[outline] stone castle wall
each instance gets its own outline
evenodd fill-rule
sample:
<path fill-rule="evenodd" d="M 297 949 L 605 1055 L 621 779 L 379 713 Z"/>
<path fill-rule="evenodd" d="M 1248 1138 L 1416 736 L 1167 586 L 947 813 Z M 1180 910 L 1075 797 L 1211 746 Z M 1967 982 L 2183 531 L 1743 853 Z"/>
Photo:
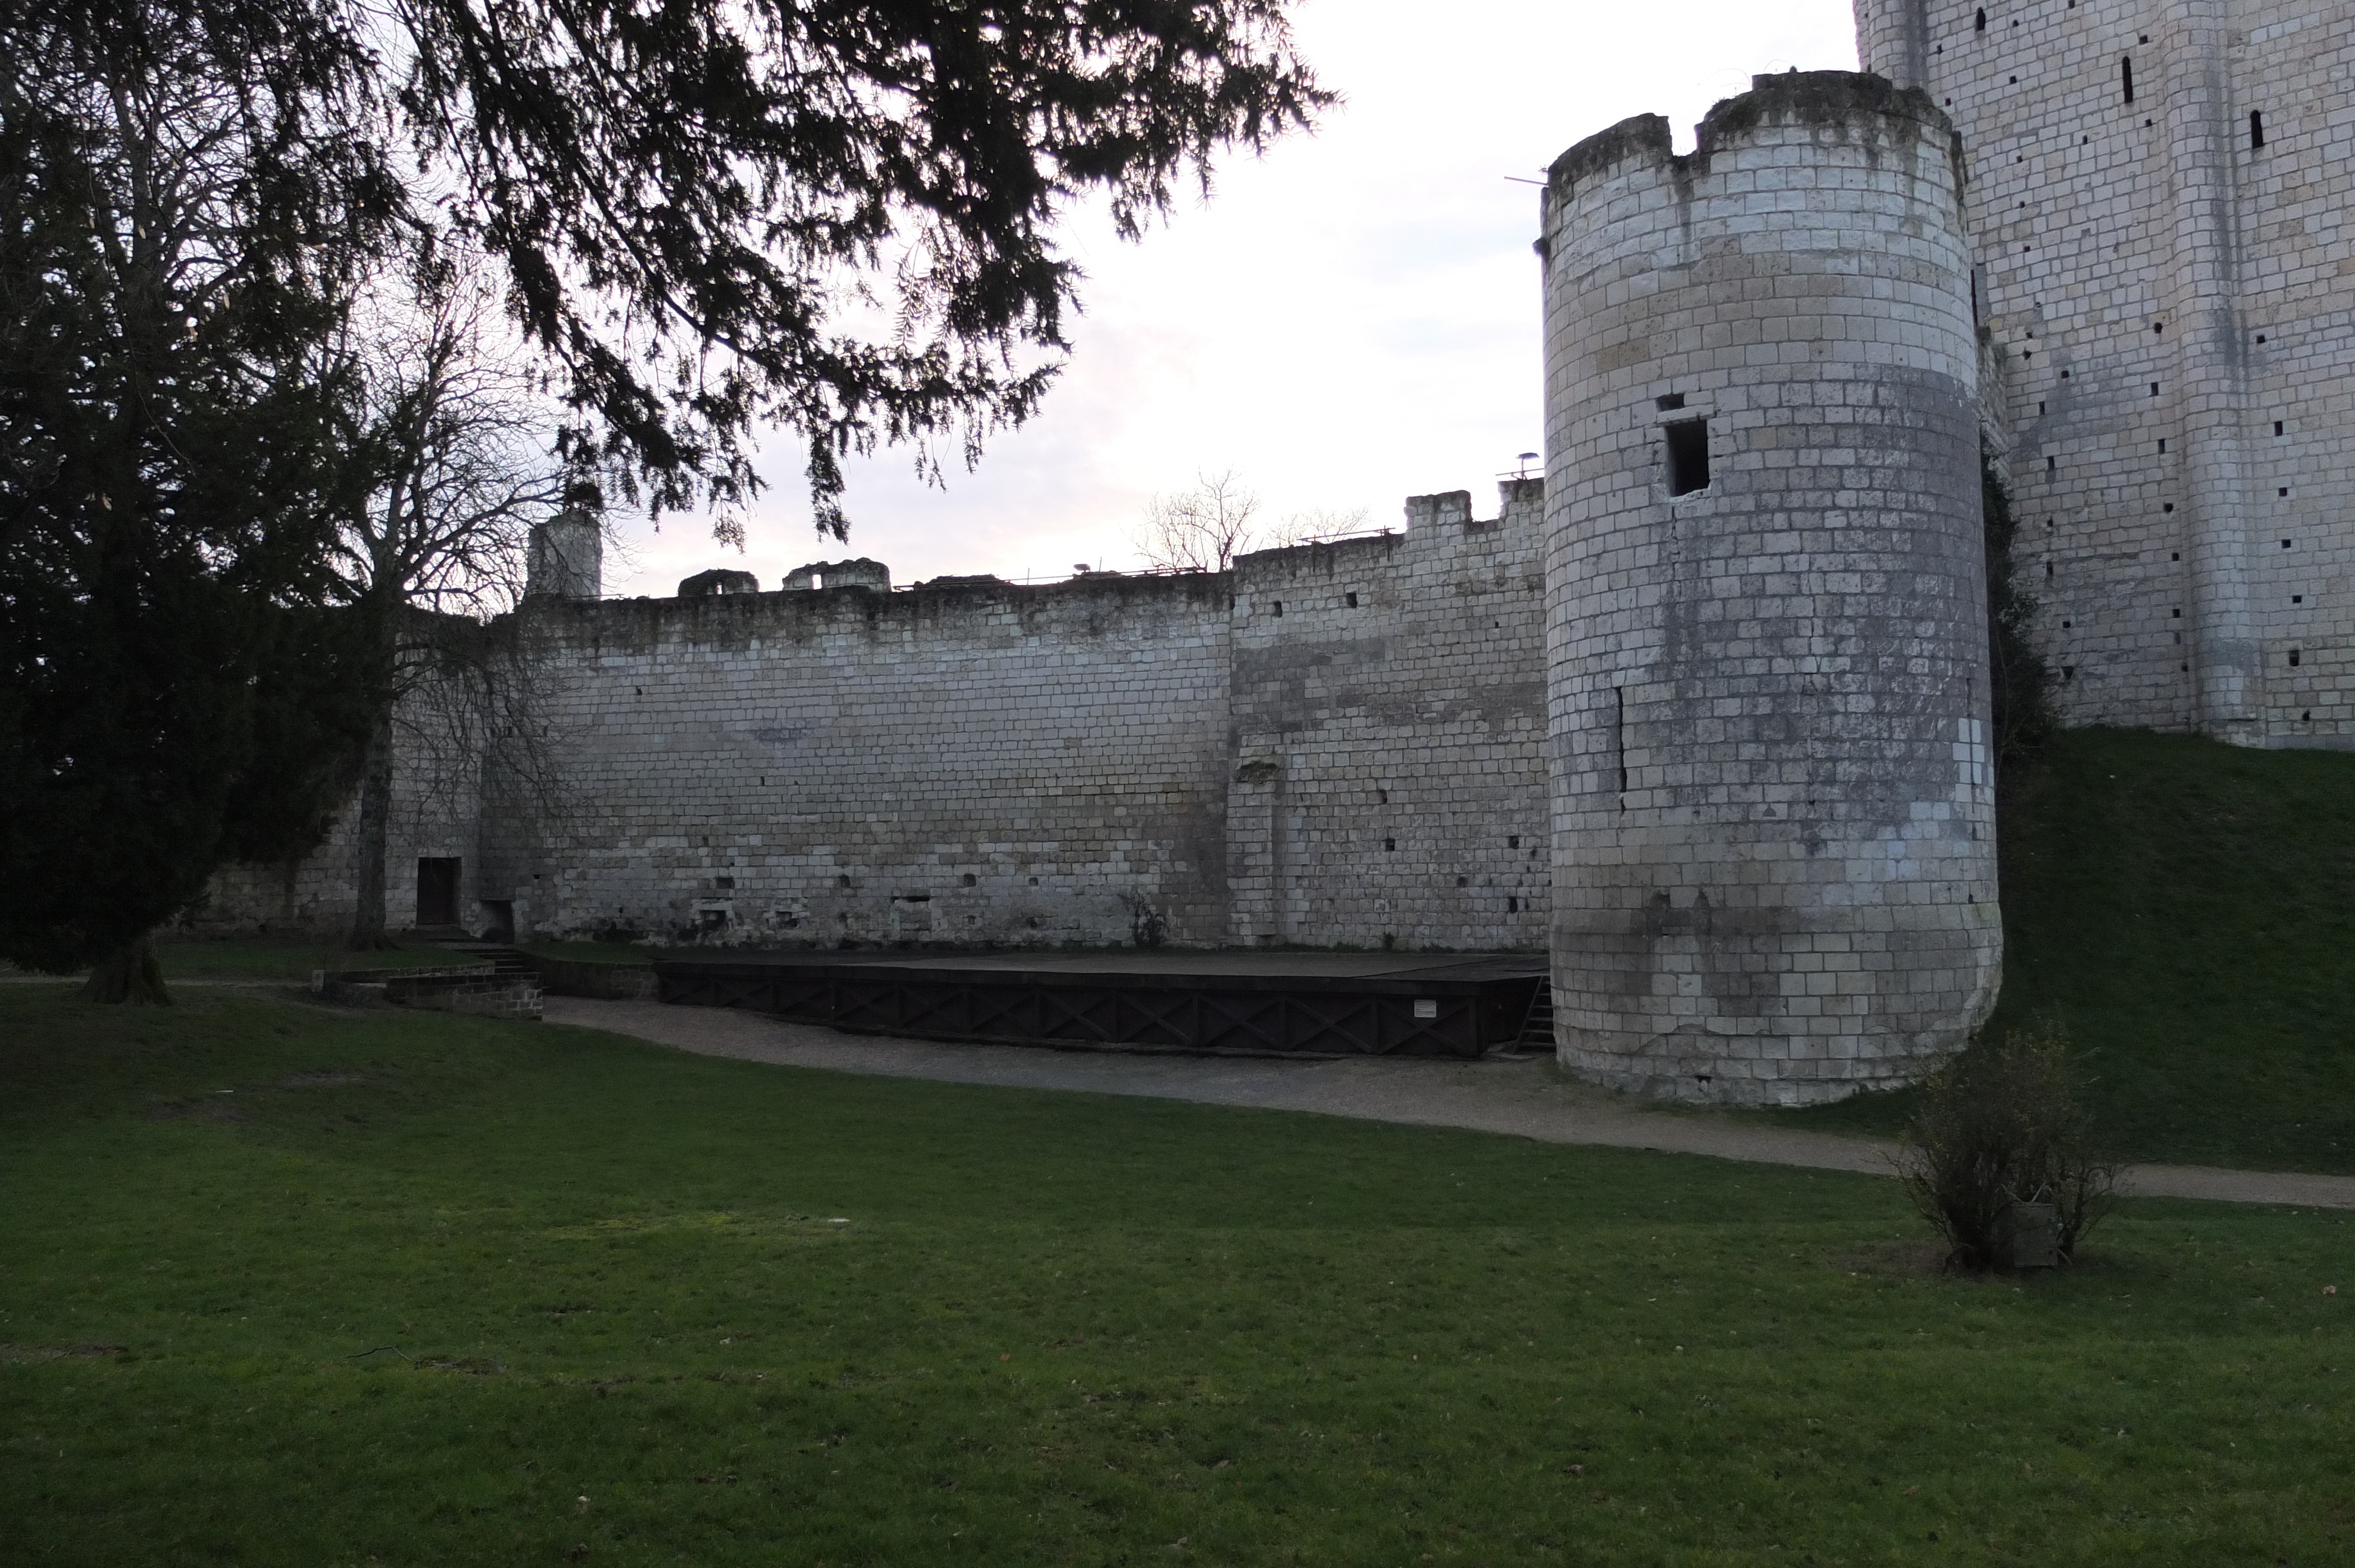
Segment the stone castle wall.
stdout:
<path fill-rule="evenodd" d="M 1415 499 L 1404 534 L 1245 556 L 1235 569 L 1231 711 L 1236 758 L 1227 819 L 1234 941 L 1532 949 L 1545 943 L 1550 874 L 1546 853 L 1542 535 L 1543 482 L 1505 481 L 1499 517 L 1476 521 L 1465 492 Z"/>
<path fill-rule="evenodd" d="M 2054 666 L 2066 720 L 2200 731 L 2249 745 L 2355 747 L 2355 245 L 2346 171 L 2355 154 L 2355 9 L 2310 0 L 2080 0 L 2066 5 L 2044 0 L 1856 0 L 1865 69 L 1926 90 L 1962 132 L 1979 302 L 2003 381 L 2022 582 L 2041 600 L 2038 634 Z"/>
<path fill-rule="evenodd" d="M 643 932 L 786 945 L 1115 943 L 1153 937 L 1178 945 L 1540 946 L 1546 928 L 1540 482 L 1508 482 L 1499 517 L 1477 521 L 1464 493 L 1415 499 L 1405 532 L 1245 556 L 1227 573 L 1086 576 L 1046 587 L 960 578 L 894 591 L 874 562 L 816 569 L 820 588 L 599 602 L 534 595 L 509 624 L 528 678 L 529 746 L 488 742 L 465 757 L 405 746 L 389 880 L 396 928 L 415 918 L 414 855 L 463 856 L 462 919 L 479 929 L 510 904 L 518 933 Z M 208 922 L 334 928 L 349 918 L 352 856 L 346 824 L 300 866 L 227 868 L 214 883 Z"/>
<path fill-rule="evenodd" d="M 458 862 L 457 915 L 475 929 L 488 923 L 479 900 L 506 895 L 482 884 L 484 725 L 467 693 L 457 685 L 427 682 L 397 705 L 394 732 L 397 764 L 387 825 L 387 927 L 393 931 L 419 926 L 417 862 L 428 858 Z M 196 928 L 343 934 L 353 916 L 357 860 L 353 809 L 340 812 L 321 846 L 299 862 L 272 863 L 230 863 L 217 870 L 203 899 L 183 917 Z"/>
<path fill-rule="evenodd" d="M 611 927 L 794 943 L 1106 941 L 1127 937 L 1132 900 L 1161 914 L 1173 941 L 1217 942 L 1225 937 L 1226 579 L 1204 576 L 1089 577 L 1047 588 L 978 582 L 883 593 L 866 587 L 533 606 L 520 628 L 548 689 L 538 705 L 566 797 L 549 818 L 502 824 L 518 842 L 503 866 L 528 928 L 569 932 Z"/>
<path fill-rule="evenodd" d="M 1952 130 L 1924 97 L 1869 76 L 1827 72 L 1769 77 L 1711 111 L 1690 157 L 1674 156 L 1666 121 L 1642 115 L 1574 146 L 1552 166 L 1544 217 L 1554 831 L 1553 997 L 1564 1065 L 1604 1083 L 1680 1098 L 1800 1103 L 1910 1077 L 1925 1059 L 1958 1046 L 1992 1002 L 1999 954 L 1978 463 L 1977 365 Z"/>

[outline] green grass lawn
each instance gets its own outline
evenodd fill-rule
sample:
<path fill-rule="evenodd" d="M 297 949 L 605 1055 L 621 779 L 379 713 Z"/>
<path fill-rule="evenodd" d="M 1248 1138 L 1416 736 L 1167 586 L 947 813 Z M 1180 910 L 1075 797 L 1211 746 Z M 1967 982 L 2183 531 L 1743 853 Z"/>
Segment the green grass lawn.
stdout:
<path fill-rule="evenodd" d="M 338 970 L 464 967 L 488 962 L 429 943 L 410 940 L 389 948 L 355 952 L 336 944 L 306 938 L 255 938 L 158 939 L 154 947 L 166 980 L 305 983 L 314 969 Z"/>
<path fill-rule="evenodd" d="M 525 951 L 539 956 L 586 963 L 650 965 L 660 949 L 635 943 L 535 938 L 525 944 Z"/>
<path fill-rule="evenodd" d="M 2051 1014 L 2091 1053 L 2103 1133 L 2127 1159 L 2355 1173 L 2355 754 L 2245 750 L 2192 737 L 2114 730 L 2064 732 L 2006 805 L 2000 849 L 2008 957 L 1996 1030 Z M 1912 1107 L 1903 1092 L 1777 1117 L 1833 1130 L 1895 1131 Z"/>
<path fill-rule="evenodd" d="M 1925 1232 L 1885 1181 L 1271 1112 L 840 1075 L 685 1056 L 582 1031 L 186 991 L 174 1010 L 100 1010 L 52 987 L 0 990 L 0 1557 L 11 1563 L 1209 1563 L 2339 1564 L 2354 1554 L 2355 1230 L 2350 1216 L 2142 1201 L 2111 1220 L 2076 1270 L 2013 1283 L 1936 1277 Z"/>

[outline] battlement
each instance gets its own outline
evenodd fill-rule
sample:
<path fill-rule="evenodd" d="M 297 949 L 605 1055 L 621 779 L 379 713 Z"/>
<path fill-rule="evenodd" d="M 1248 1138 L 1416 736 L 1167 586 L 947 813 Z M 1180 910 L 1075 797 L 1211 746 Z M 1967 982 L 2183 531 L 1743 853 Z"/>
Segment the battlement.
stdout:
<path fill-rule="evenodd" d="M 893 588 L 890 568 L 884 563 L 865 557 L 837 562 L 806 564 L 788 574 L 780 587 L 786 591 L 805 591 L 854 588 L 887 592 Z"/>
<path fill-rule="evenodd" d="M 1813 133 L 1828 128 L 1859 133 L 1863 141 L 1935 142 L 1953 165 L 1953 184 L 1960 185 L 1961 152 L 1952 125 L 1926 92 L 1865 73 L 1840 71 L 1790 72 L 1753 77 L 1753 90 L 1715 103 L 1697 128 L 1695 153 L 1675 154 L 1670 123 L 1664 116 L 1649 113 L 1633 116 L 1572 144 L 1549 167 L 1548 198 L 1569 203 L 1596 183 L 1634 168 L 1647 169 L 1680 185 L 1709 171 L 1713 158 L 1753 143 L 1768 132 L 1796 128 Z"/>

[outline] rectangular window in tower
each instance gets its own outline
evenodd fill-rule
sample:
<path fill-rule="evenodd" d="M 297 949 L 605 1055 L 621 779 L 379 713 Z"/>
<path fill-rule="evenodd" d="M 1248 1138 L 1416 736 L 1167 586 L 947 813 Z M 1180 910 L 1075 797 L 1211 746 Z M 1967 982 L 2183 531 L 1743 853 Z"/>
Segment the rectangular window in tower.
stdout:
<path fill-rule="evenodd" d="M 2135 92 L 2132 62 L 2130 57 L 2123 57 L 2121 62 L 2121 76 L 2124 101 L 2128 104 L 2135 102 Z"/>
<path fill-rule="evenodd" d="M 1674 422 L 1664 427 L 1669 493 L 1673 496 L 1680 496 L 1707 488 L 1710 479 L 1707 420 L 1701 418 Z"/>
<path fill-rule="evenodd" d="M 2261 150 L 2266 143 L 2262 111 L 2251 111 L 2249 117 L 2249 127 L 2250 145 L 2252 150 Z"/>

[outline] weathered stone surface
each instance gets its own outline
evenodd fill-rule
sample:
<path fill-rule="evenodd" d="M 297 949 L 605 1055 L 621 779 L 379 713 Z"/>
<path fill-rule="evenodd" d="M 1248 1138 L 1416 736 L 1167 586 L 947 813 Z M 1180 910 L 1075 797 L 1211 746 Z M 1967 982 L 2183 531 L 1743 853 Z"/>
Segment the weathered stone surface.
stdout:
<path fill-rule="evenodd" d="M 1554 750 L 1554 1008 L 1563 1064 L 1612 1086 L 1689 1099 L 1802 1103 L 1902 1078 L 1964 1039 L 1993 999 L 2000 937 L 1996 895 L 1973 333 L 1952 135 L 1926 97 L 1846 73 L 1792 73 L 1714 109 L 1689 158 L 1636 121 L 1566 154 L 1546 196 L 1550 696 Z"/>
<path fill-rule="evenodd" d="M 2036 633 L 2062 680 L 2056 694 L 2068 722 L 2190 729 L 2256 746 L 2355 747 L 2355 332 L 2350 334 L 2350 167 L 2355 143 L 2346 84 L 2355 78 L 2355 9 L 2305 0 L 1987 6 L 1930 5 L 1923 0 L 1856 0 L 1860 53 L 1868 69 L 1923 88 L 1959 129 L 1966 152 L 1966 203 L 2001 438 L 2019 521 L 2020 580 L 2040 600 Z"/>
<path fill-rule="evenodd" d="M 825 588 L 596 602 L 536 598 L 506 630 L 530 674 L 522 694 L 547 779 L 523 788 L 433 723 L 429 692 L 407 722 L 392 831 L 391 922 L 413 919 L 415 856 L 462 860 L 461 914 L 479 927 L 510 902 L 517 934 L 616 931 L 779 944 L 1225 942 L 1538 948 L 1546 932 L 1540 482 L 1508 482 L 1500 516 L 1479 521 L 1463 493 L 1410 502 L 1405 531 L 1244 556 L 1229 574 L 1090 575 L 1046 587 L 955 577 L 891 592 L 880 562 L 824 563 L 805 570 Z M 300 867 L 230 867 L 215 880 L 208 923 L 335 928 L 351 907 L 351 848 L 342 832 Z"/>

